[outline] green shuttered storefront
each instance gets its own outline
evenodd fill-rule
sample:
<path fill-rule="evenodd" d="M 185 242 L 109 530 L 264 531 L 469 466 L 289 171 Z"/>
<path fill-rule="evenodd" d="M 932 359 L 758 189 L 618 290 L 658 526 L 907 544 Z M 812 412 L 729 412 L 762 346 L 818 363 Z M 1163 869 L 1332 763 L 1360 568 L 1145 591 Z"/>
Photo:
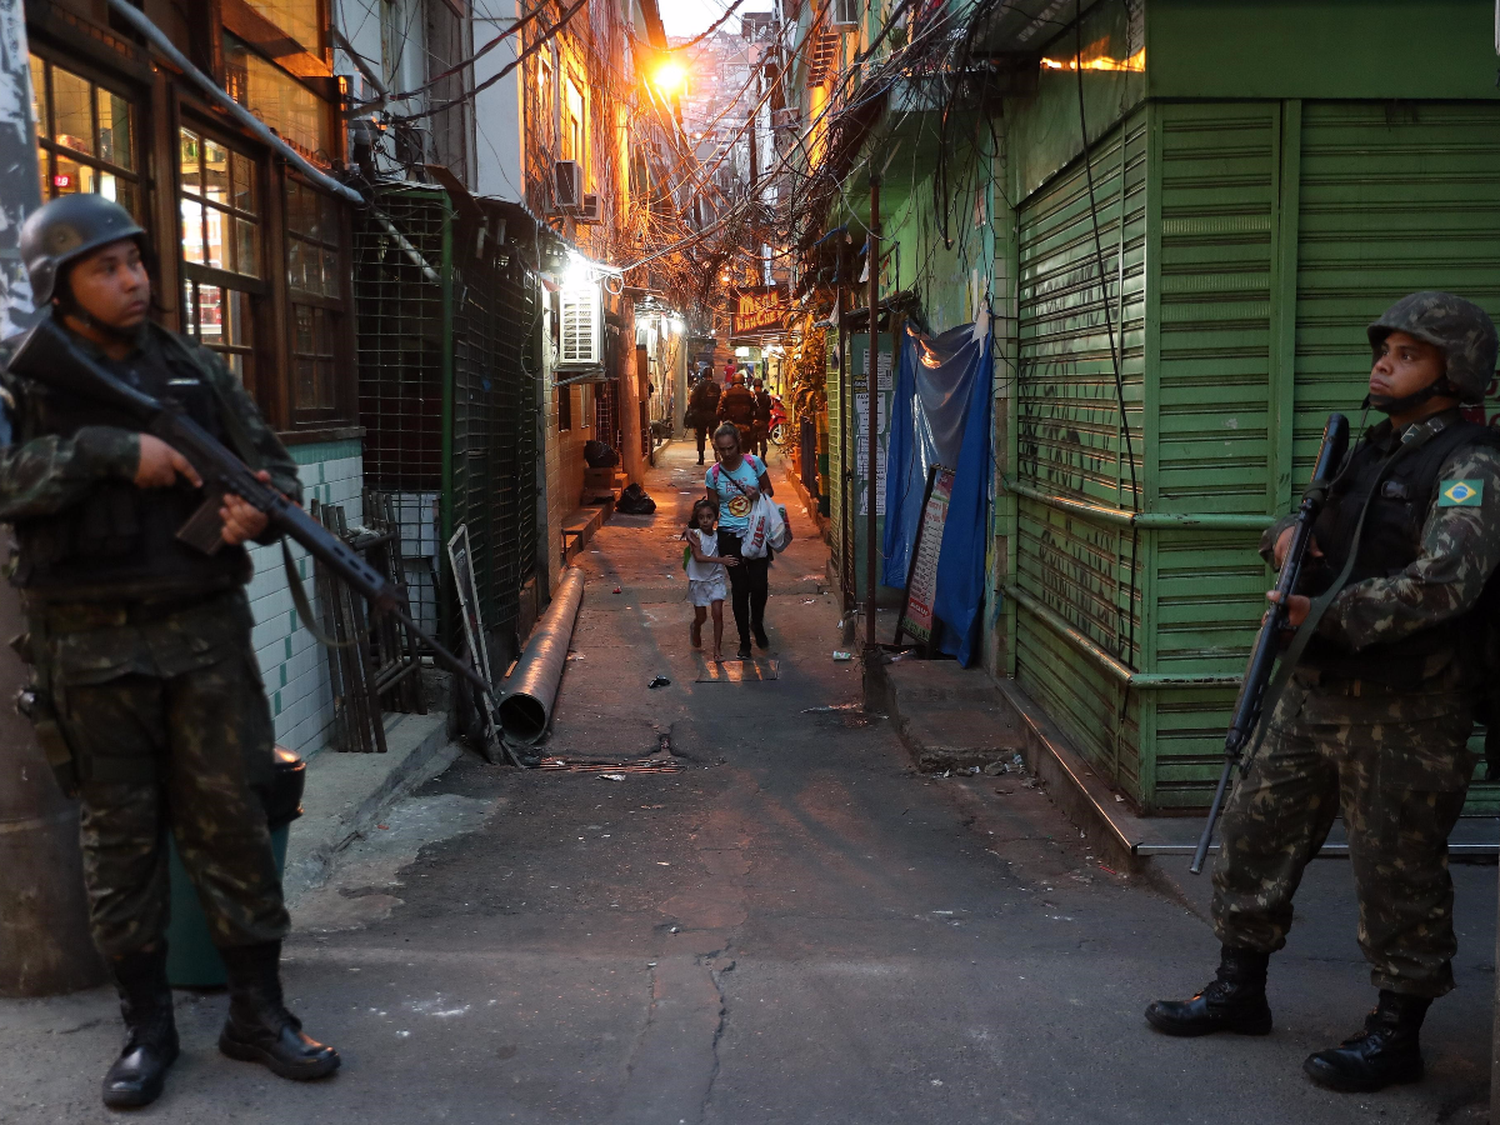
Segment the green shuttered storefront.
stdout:
<path fill-rule="evenodd" d="M 1255 549 L 1260 529 L 1290 508 L 1307 475 L 1327 413 L 1338 408 L 1357 422 L 1370 360 L 1363 327 L 1395 299 L 1415 289 L 1449 289 L 1474 299 L 1500 319 L 1500 104 L 1270 100 L 1230 102 L 1146 102 L 1091 148 L 1092 194 L 1080 159 L 1024 200 L 1018 212 L 1019 376 L 1015 401 L 1015 571 L 1007 592 L 1016 610 L 1012 673 L 1093 763 L 1145 811 L 1164 812 L 1205 806 L 1220 767 L 1223 729 L 1269 582 Z M 1497 804 L 1490 787 L 1479 785 L 1470 799 L 1474 809 Z M 1119 363 L 1118 387 L 1107 327 L 1113 328 Z"/>

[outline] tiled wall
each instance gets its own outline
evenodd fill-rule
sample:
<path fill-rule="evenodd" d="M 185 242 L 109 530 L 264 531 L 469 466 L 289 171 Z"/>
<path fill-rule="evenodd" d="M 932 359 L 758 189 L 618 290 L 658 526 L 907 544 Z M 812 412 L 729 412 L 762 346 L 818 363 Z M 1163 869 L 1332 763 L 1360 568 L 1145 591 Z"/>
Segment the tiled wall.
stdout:
<path fill-rule="evenodd" d="M 280 545 L 252 546 L 251 553 L 256 571 L 248 590 L 256 625 L 251 637 L 270 699 L 278 742 L 307 756 L 322 748 L 324 732 L 333 718 L 326 652 L 299 622 L 285 574 Z M 361 442 L 351 440 L 293 446 L 290 450 L 299 465 L 299 475 L 304 485 L 304 503 L 315 499 L 321 504 L 342 505 L 351 526 L 362 520 L 363 463 Z M 318 609 L 311 561 L 304 550 L 292 543 L 292 553 L 315 613 Z"/>

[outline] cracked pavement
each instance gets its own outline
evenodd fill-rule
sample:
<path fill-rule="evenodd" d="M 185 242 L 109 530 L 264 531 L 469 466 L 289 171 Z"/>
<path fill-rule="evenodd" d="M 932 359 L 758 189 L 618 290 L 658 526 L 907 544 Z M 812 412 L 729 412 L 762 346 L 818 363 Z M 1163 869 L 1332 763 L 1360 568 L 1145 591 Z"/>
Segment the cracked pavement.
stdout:
<path fill-rule="evenodd" d="M 1322 860 L 1308 874 L 1290 947 L 1272 962 L 1272 1036 L 1174 1041 L 1148 1031 L 1140 1012 L 1154 996 L 1188 994 L 1208 980 L 1218 951 L 1196 908 L 1103 868 L 1079 834 L 1023 775 L 940 779 L 916 774 L 887 722 L 844 707 L 861 694 L 857 665 L 836 663 L 838 605 L 823 588 L 824 547 L 783 486 L 798 539 L 773 568 L 769 627 L 780 678 L 766 683 L 695 683 L 678 529 L 700 480 L 689 447 L 675 446 L 645 484 L 660 506 L 655 517 L 614 517 L 579 559 L 590 576 L 548 755 L 629 759 L 654 752 L 664 734 L 684 768 L 677 773 L 515 772 L 464 759 L 402 803 L 344 857 L 332 883 L 296 904 L 287 989 L 310 1032 L 339 1046 L 346 1065 L 332 1081 L 297 1087 L 214 1051 L 224 997 L 183 994 L 178 1007 L 185 1050 L 161 1101 L 138 1117 L 199 1125 L 271 1122 L 676 1125 L 939 1123 L 1226 1123 L 1480 1122 L 1486 1119 L 1495 868 L 1458 866 L 1460 990 L 1434 1007 L 1425 1038 L 1431 1076 L 1424 1084 L 1373 1097 L 1340 1096 L 1312 1087 L 1299 1072 L 1304 1055 L 1352 1033 L 1373 998 L 1356 945 L 1347 866 Z M 50 1001 L 0 1004 L 0 1121 L 103 1122 L 96 1083 L 119 1041 L 110 998 L 101 991 Z"/>

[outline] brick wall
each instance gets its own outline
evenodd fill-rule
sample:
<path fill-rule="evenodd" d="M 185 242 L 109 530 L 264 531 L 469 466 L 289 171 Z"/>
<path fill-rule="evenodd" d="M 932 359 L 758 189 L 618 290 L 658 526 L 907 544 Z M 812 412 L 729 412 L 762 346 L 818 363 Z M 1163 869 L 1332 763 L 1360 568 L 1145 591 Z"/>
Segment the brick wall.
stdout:
<path fill-rule="evenodd" d="M 298 618 L 284 570 L 280 546 L 251 546 L 255 572 L 248 591 L 255 620 L 252 641 L 271 704 L 277 741 L 307 757 L 322 747 L 324 734 L 333 717 L 327 665 L 327 651 L 317 644 Z M 293 446 L 290 451 L 298 463 L 306 501 L 316 499 L 320 504 L 343 505 L 349 524 L 358 524 L 362 518 L 363 462 L 359 440 Z M 319 610 L 311 560 L 303 549 L 293 544 L 292 553 L 315 613 Z"/>

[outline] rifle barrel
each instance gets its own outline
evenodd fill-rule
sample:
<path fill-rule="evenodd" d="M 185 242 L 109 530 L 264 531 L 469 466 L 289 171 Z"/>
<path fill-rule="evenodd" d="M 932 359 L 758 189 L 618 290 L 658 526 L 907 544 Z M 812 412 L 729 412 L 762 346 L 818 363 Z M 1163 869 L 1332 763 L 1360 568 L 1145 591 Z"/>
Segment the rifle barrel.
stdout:
<path fill-rule="evenodd" d="M 1288 622 L 1288 599 L 1297 591 L 1306 552 L 1313 539 L 1313 528 L 1326 500 L 1327 488 L 1339 470 L 1347 449 L 1349 433 L 1348 421 L 1341 413 L 1329 415 L 1311 479 L 1299 505 L 1291 541 L 1274 588 L 1280 596 L 1265 613 L 1250 654 L 1225 741 L 1225 762 L 1190 869 L 1194 875 L 1201 873 L 1231 778 L 1243 750 L 1262 720 L 1265 693 L 1278 659 L 1281 635 Z"/>

